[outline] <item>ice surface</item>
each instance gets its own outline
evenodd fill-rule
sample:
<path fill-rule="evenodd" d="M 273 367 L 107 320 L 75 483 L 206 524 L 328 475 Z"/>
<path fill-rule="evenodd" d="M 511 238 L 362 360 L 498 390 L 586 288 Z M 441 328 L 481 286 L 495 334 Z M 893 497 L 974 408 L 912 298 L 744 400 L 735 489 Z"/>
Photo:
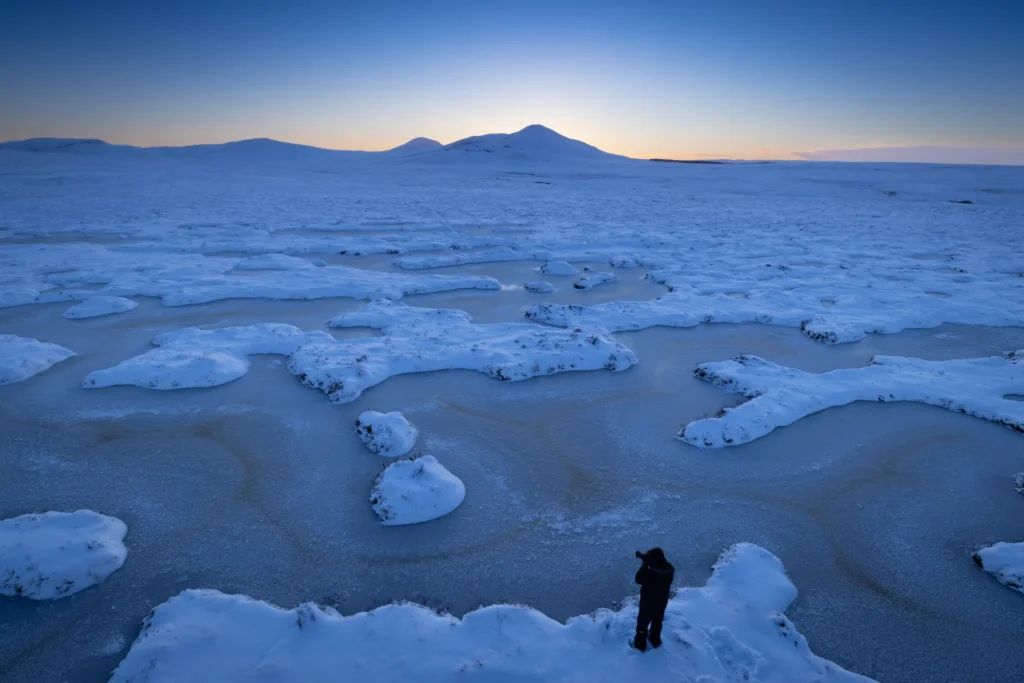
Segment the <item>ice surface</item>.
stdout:
<path fill-rule="evenodd" d="M 395 604 L 348 616 L 309 602 L 289 611 L 246 597 L 205 590 L 188 590 L 156 608 L 110 681 L 118 683 L 143 679 L 151 682 L 205 679 L 227 681 L 244 680 L 258 670 L 261 681 L 326 681 L 356 679 L 398 683 L 448 681 L 467 676 L 480 681 L 599 681 L 678 680 L 682 674 L 693 681 L 869 681 L 815 655 L 791 621 L 782 613 L 797 595 L 778 558 L 755 544 L 738 544 L 722 555 L 705 587 L 681 589 L 668 605 L 662 649 L 643 655 L 630 651 L 626 641 L 635 628 L 636 605 L 576 617 L 563 624 L 527 607 L 501 604 L 483 607 L 458 618 L 413 604 Z"/>
<path fill-rule="evenodd" d="M 419 432 L 405 417 L 402 413 L 395 411 L 387 413 L 382 413 L 375 411 L 365 411 L 359 417 L 356 423 L 356 432 L 368 449 L 382 456 L 391 458 L 402 456 L 408 453 L 414 446 Z"/>
<path fill-rule="evenodd" d="M 602 284 L 616 282 L 619 278 L 612 273 L 602 272 L 598 272 L 581 277 L 574 284 L 574 288 L 579 289 L 586 290 Z"/>
<path fill-rule="evenodd" d="M 529 282 L 524 284 L 524 289 L 529 292 L 534 293 L 550 293 L 556 290 L 550 283 L 543 281 L 536 281 L 534 282 Z"/>
<path fill-rule="evenodd" d="M 248 326 L 207 330 L 187 328 L 159 335 L 153 341 L 157 348 L 136 357 L 123 361 L 115 367 L 91 372 L 82 383 L 85 388 L 99 388 L 117 385 L 132 385 L 146 388 L 165 390 L 215 386 L 229 382 L 246 374 L 250 366 L 247 356 L 254 354 L 274 354 L 289 355 L 305 344 L 318 342 L 335 342 L 332 336 L 322 332 L 303 332 L 292 325 L 267 323 Z"/>
<path fill-rule="evenodd" d="M 1024 542 L 1013 543 L 1002 542 L 983 548 L 975 553 L 973 557 L 975 562 L 987 572 L 991 574 L 1002 583 L 1015 590 L 1024 593 Z"/>
<path fill-rule="evenodd" d="M 45 600 L 66 597 L 99 583 L 122 566 L 128 553 L 122 541 L 127 532 L 127 526 L 118 519 L 85 510 L 70 513 L 50 512 L 23 515 L 0 521 L 0 595 L 21 596 L 37 600 Z"/>
<path fill-rule="evenodd" d="M 81 302 L 70 307 L 63 313 L 62 317 L 70 319 L 79 319 L 90 318 L 129 311 L 137 307 L 138 303 L 128 298 L 108 296 L 94 296 L 86 299 Z"/>
<path fill-rule="evenodd" d="M 935 361 L 892 356 L 876 356 L 864 368 L 840 369 L 821 374 L 810 373 L 776 364 L 756 356 L 740 356 L 728 361 L 701 364 L 694 372 L 696 377 L 752 399 L 717 416 L 691 422 L 680 431 L 679 437 L 698 447 L 719 447 L 744 444 L 818 411 L 856 401 L 915 401 L 990 420 L 1024 433 L 1024 404 L 1005 399 L 1004 395 L 1024 390 L 1024 354 L 1017 352 L 1005 357 L 997 357 Z"/>
<path fill-rule="evenodd" d="M 465 487 L 462 481 L 450 472 L 431 455 L 425 455 L 412 460 L 401 460 L 388 464 L 374 482 L 370 497 L 371 506 L 385 525 L 400 525 L 417 524 L 442 517 L 450 513 L 462 503 L 465 497 Z"/>
<path fill-rule="evenodd" d="M 0 386 L 20 382 L 46 370 L 55 364 L 74 356 L 75 353 L 59 345 L 9 334 L 0 334 Z"/>

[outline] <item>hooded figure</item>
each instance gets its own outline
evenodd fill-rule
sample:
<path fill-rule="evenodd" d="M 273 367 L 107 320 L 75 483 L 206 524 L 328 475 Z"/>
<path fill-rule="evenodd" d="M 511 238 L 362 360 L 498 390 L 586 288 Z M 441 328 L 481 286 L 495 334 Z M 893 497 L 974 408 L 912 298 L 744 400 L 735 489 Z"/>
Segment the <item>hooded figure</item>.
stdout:
<path fill-rule="evenodd" d="M 669 598 L 670 590 L 674 575 L 674 567 L 668 562 L 661 548 L 654 548 L 642 555 L 643 565 L 636 573 L 635 581 L 641 588 L 636 634 L 632 642 L 633 646 L 640 651 L 646 650 L 648 637 L 652 646 L 656 648 L 661 645 L 661 633 L 664 614 Z"/>

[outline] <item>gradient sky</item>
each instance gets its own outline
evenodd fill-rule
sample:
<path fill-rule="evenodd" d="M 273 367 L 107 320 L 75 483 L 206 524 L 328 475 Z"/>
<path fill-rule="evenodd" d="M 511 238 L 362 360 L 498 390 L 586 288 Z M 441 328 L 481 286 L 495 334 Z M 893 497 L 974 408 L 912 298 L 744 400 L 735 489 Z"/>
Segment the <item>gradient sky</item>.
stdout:
<path fill-rule="evenodd" d="M 585 1 L 534 0 L 312 2 L 112 1 L 5 0 L 0 6 L 0 140 L 42 136 L 101 138 L 112 142 L 145 145 L 202 143 L 265 137 L 340 149 L 384 149 L 421 135 L 445 142 L 485 132 L 510 132 L 538 122 L 612 152 L 638 156 L 690 157 L 714 156 L 787 158 L 794 152 L 886 146 L 1024 147 L 1024 0 L 957 2 L 903 0 Z"/>

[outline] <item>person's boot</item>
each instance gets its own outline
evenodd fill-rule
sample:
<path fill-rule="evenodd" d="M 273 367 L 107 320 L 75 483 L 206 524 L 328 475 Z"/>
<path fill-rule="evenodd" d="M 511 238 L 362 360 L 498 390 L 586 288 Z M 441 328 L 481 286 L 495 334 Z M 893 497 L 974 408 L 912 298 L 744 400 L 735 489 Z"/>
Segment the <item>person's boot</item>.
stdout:
<path fill-rule="evenodd" d="M 650 644 L 654 649 L 658 648 L 663 644 L 659 636 L 658 638 L 651 636 L 650 640 Z"/>
<path fill-rule="evenodd" d="M 629 645 L 639 651 L 642 652 L 646 651 L 646 637 L 639 635 L 629 639 Z"/>

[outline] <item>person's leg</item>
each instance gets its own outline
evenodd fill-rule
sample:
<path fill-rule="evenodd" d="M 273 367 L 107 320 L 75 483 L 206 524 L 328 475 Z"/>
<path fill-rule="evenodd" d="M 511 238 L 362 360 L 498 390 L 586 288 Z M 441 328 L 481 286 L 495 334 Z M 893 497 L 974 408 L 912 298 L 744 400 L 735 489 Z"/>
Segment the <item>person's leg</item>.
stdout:
<path fill-rule="evenodd" d="M 635 636 L 633 640 L 633 646 L 637 649 L 641 651 L 646 649 L 648 630 L 651 619 L 647 611 L 641 607 L 637 619 L 637 623 Z"/>
<path fill-rule="evenodd" d="M 664 614 L 664 609 L 659 610 L 652 616 L 649 637 L 651 645 L 656 648 L 661 646 L 661 636 Z"/>

